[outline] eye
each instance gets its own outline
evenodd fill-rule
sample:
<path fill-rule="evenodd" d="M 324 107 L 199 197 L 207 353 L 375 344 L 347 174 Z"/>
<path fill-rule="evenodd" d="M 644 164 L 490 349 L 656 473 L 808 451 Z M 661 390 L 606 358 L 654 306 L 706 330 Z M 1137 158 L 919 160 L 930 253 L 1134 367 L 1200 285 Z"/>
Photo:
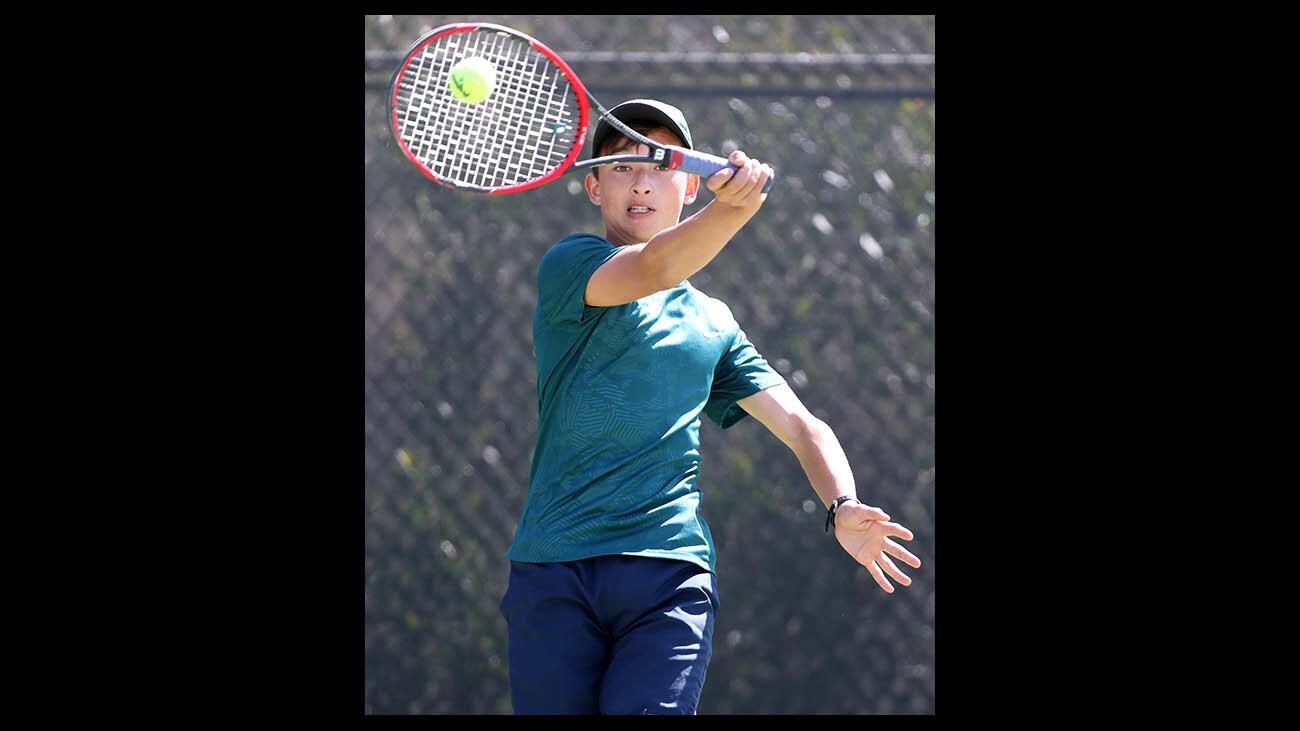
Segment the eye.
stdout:
<path fill-rule="evenodd" d="M 617 172 L 627 172 L 631 170 L 630 166 L 625 164 L 617 164 L 613 166 L 613 170 Z"/>

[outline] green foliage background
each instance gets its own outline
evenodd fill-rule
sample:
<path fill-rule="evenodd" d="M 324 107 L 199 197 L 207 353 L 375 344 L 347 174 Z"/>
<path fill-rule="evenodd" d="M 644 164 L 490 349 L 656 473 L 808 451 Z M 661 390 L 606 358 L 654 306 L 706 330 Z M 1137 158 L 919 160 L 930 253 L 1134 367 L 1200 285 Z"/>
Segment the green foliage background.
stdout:
<path fill-rule="evenodd" d="M 572 64 L 608 106 L 636 95 L 648 84 L 682 90 L 657 95 L 684 109 L 699 147 L 721 155 L 738 146 L 774 165 L 780 177 L 764 209 L 691 284 L 728 303 L 755 346 L 781 371 L 810 409 L 834 428 L 854 469 L 859 494 L 915 531 L 909 548 L 924 561 L 911 586 L 886 596 L 822 529 L 824 512 L 793 454 L 751 418 L 723 433 L 706 420 L 701 429 L 703 510 L 716 538 L 722 605 L 700 714 L 933 713 L 935 697 L 935 114 L 933 65 L 919 81 L 880 67 L 807 75 L 796 69 L 630 69 Z M 505 624 L 498 611 L 508 573 L 507 548 L 526 495 L 537 416 L 531 325 L 538 260 L 550 245 L 572 230 L 604 231 L 575 174 L 523 194 L 495 198 L 435 187 L 401 159 L 385 126 L 385 91 L 389 70 L 368 75 L 365 99 L 366 456 L 365 667 L 367 711 L 375 714 L 510 713 Z M 454 21 L 495 21 L 526 31 L 558 51 L 763 52 L 838 54 L 934 53 L 935 16 L 367 16 L 366 49 L 403 52 L 426 29 Z M 699 84 L 729 87 L 729 94 L 690 93 Z M 800 94 L 767 94 L 772 85 L 808 87 Z M 900 86 L 925 92 L 912 96 L 887 93 Z"/>

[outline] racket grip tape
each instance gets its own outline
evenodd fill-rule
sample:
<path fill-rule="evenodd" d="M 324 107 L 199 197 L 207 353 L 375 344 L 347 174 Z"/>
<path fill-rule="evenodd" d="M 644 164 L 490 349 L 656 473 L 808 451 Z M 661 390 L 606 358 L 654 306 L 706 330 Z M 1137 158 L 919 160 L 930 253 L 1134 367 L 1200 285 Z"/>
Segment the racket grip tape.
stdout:
<path fill-rule="evenodd" d="M 707 177 L 726 167 L 730 167 L 734 170 L 739 170 L 739 167 L 726 158 L 684 148 L 674 146 L 669 148 L 672 159 L 669 167 L 692 174 Z M 762 190 L 766 194 L 772 186 L 775 176 L 774 171 Z"/>

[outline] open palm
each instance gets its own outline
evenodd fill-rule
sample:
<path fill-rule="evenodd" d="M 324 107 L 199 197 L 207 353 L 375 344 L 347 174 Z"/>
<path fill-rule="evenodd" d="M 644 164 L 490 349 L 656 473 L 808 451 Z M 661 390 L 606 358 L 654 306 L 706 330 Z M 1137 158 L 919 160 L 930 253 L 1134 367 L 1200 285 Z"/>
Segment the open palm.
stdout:
<path fill-rule="evenodd" d="M 910 541 L 913 537 L 912 531 L 897 523 L 879 520 L 880 510 L 857 502 L 846 502 L 837 509 L 835 516 L 835 535 L 844 550 L 859 563 L 865 566 L 882 589 L 891 594 L 894 590 L 886 575 L 906 586 L 911 584 L 911 579 L 900 571 L 890 557 L 894 557 L 914 568 L 920 568 L 921 562 L 918 558 L 893 540 L 897 538 Z"/>

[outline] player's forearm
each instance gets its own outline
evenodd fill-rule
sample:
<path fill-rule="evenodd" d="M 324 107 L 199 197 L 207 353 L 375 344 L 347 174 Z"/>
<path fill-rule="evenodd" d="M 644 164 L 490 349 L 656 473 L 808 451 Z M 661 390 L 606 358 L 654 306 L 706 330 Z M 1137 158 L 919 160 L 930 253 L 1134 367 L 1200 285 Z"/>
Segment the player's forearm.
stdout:
<path fill-rule="evenodd" d="M 837 438 L 829 426 L 819 420 L 813 419 L 801 430 L 800 436 L 789 445 L 798 458 L 814 490 L 822 501 L 824 507 L 828 507 L 835 498 L 844 495 L 857 496 L 853 475 L 846 456 Z"/>
<path fill-rule="evenodd" d="M 710 262 L 753 215 L 754 211 L 720 203 L 715 200 L 687 219 L 653 236 L 645 245 L 642 255 L 650 266 L 659 273 L 664 288 L 670 287 L 692 276 Z"/>

